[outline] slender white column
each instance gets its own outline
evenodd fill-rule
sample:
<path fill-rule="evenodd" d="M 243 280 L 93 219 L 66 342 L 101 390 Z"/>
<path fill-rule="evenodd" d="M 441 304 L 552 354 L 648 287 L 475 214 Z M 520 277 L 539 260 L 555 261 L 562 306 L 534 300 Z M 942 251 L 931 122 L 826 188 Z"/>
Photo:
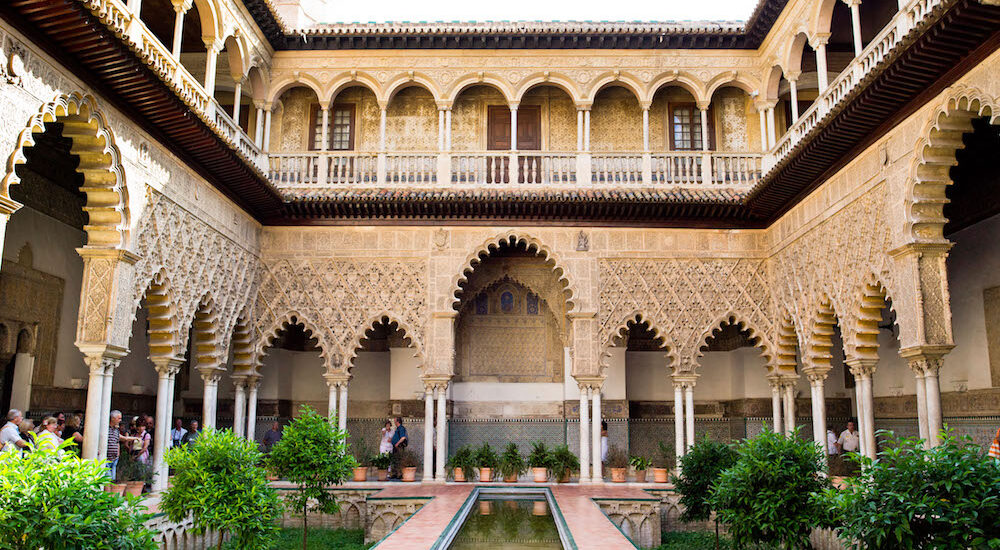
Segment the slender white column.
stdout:
<path fill-rule="evenodd" d="M 826 434 L 827 430 L 824 383 L 826 374 L 815 373 L 809 375 L 811 392 L 812 406 L 812 420 L 814 440 L 821 448 L 825 457 L 828 451 L 826 441 Z"/>
<path fill-rule="evenodd" d="M 449 107 L 445 112 L 445 149 L 450 152 L 452 148 L 452 111 Z"/>
<path fill-rule="evenodd" d="M 642 128 L 643 150 L 645 152 L 650 150 L 649 108 L 650 107 L 644 107 L 642 111 Z"/>
<path fill-rule="evenodd" d="M 770 382 L 772 394 L 772 409 L 773 431 L 776 433 L 784 433 L 784 426 L 782 420 L 782 399 L 780 382 L 776 380 L 771 380 Z"/>
<path fill-rule="evenodd" d="M 387 140 L 386 138 L 387 116 L 387 107 L 382 107 L 380 110 L 379 135 L 379 152 L 386 152 L 386 144 Z"/>
<path fill-rule="evenodd" d="M 100 439 L 98 451 L 98 458 L 103 459 L 107 458 L 107 453 L 112 393 L 113 379 L 114 371 L 120 360 L 113 360 L 111 361 L 105 361 L 106 365 L 103 383 L 100 417 Z"/>
<path fill-rule="evenodd" d="M 762 151 L 765 151 L 769 149 L 766 117 L 766 109 L 762 108 L 758 108 L 759 122 L 759 127 L 761 147 Z"/>
<path fill-rule="evenodd" d="M 246 382 L 245 378 L 234 378 L 234 385 L 235 389 L 234 418 L 233 431 L 238 436 L 243 437 L 245 433 L 246 393 Z"/>
<path fill-rule="evenodd" d="M 204 384 L 203 401 L 203 414 L 202 425 L 203 429 L 216 428 L 218 384 L 220 379 L 220 374 L 213 369 L 201 373 Z"/>
<path fill-rule="evenodd" d="M 768 138 L 768 149 L 772 149 L 775 145 L 776 141 L 775 114 L 774 113 L 775 107 L 772 105 L 767 108 L 766 114 Z"/>
<path fill-rule="evenodd" d="M 580 482 L 585 483 L 590 481 L 590 453 L 589 436 L 590 432 L 589 417 L 589 386 L 581 384 L 579 387 L 580 393 L 579 413 L 580 417 L 579 436 Z"/>
<path fill-rule="evenodd" d="M 703 108 L 699 107 L 700 112 L 702 135 L 702 150 L 707 152 L 710 148 L 710 142 L 711 142 L 709 134 L 708 117 L 708 108 L 707 106 Z"/>
<path fill-rule="evenodd" d="M 438 151 L 441 152 L 445 151 L 444 147 L 445 137 L 444 139 L 445 127 L 445 115 L 444 110 L 439 108 L 438 111 Z"/>
<path fill-rule="evenodd" d="M 328 105 L 322 105 L 321 108 L 322 116 L 321 139 L 319 150 L 325 151 L 329 149 L 329 118 L 330 110 Z"/>
<path fill-rule="evenodd" d="M 583 150 L 586 152 L 590 152 L 591 148 L 591 138 L 590 134 L 591 120 L 591 112 L 589 108 L 584 111 L 584 146 Z"/>
<path fill-rule="evenodd" d="M 252 378 L 248 380 L 247 417 L 245 435 L 246 439 L 250 441 L 255 441 L 255 432 L 257 416 L 258 390 L 260 382 L 259 378 Z"/>
<path fill-rule="evenodd" d="M 263 148 L 263 139 L 264 117 L 264 112 L 263 108 L 259 107 L 256 109 L 255 124 L 255 133 L 254 142 L 258 148 Z"/>
<path fill-rule="evenodd" d="M 233 111 L 232 113 L 234 122 L 238 127 L 240 124 L 240 115 L 242 95 L 242 81 L 239 76 L 234 77 L 235 82 L 234 99 Z"/>
<path fill-rule="evenodd" d="M 914 372 L 916 385 L 916 392 L 917 408 L 919 431 L 919 436 L 924 442 L 924 447 L 929 449 L 929 441 L 927 415 L 926 390 L 925 377 L 922 368 L 915 367 L 911 362 L 911 368 Z"/>
<path fill-rule="evenodd" d="M 693 394 L 694 382 L 687 382 L 684 388 L 685 398 L 685 414 L 687 447 L 688 449 L 695 444 L 695 418 Z"/>
<path fill-rule="evenodd" d="M 863 48 L 862 43 L 861 27 L 859 5 L 860 7 L 861 0 L 849 0 L 848 2 L 851 12 L 853 37 L 854 41 L 855 57 L 860 56 Z"/>
<path fill-rule="evenodd" d="M 864 373 L 862 380 L 862 393 L 865 404 L 865 408 L 863 421 L 864 425 L 864 429 L 861 435 L 866 439 L 866 451 L 870 459 L 874 458 L 876 453 L 874 418 L 873 390 L 872 385 L 872 373 Z"/>
<path fill-rule="evenodd" d="M 863 434 L 863 423 L 865 402 L 863 396 L 863 391 L 861 377 L 860 373 L 856 373 L 853 367 L 851 371 L 854 376 L 855 384 L 855 396 L 857 407 L 857 417 L 858 421 L 857 426 L 859 433 L 859 447 L 858 452 L 864 456 L 868 456 L 867 449 L 867 441 Z"/>
<path fill-rule="evenodd" d="M 592 408 L 592 454 L 593 458 L 592 463 L 592 474 L 591 478 L 593 483 L 603 483 L 601 447 L 601 424 L 602 420 L 601 401 L 601 387 L 594 387 L 591 394 Z"/>
<path fill-rule="evenodd" d="M 103 391 L 106 366 L 101 357 L 87 357 L 87 362 L 90 370 L 85 414 L 88 427 L 84 432 L 84 440 L 82 450 L 82 456 L 86 459 L 94 459 L 99 457 L 99 450 L 100 432 L 107 433 L 107 427 L 101 424 L 103 404 Z"/>
<path fill-rule="evenodd" d="M 205 45 L 207 50 L 206 57 L 206 70 L 204 86 L 206 92 L 209 97 L 214 95 L 216 80 L 216 73 L 217 61 L 220 49 L 214 40 L 210 42 L 206 41 Z"/>
<path fill-rule="evenodd" d="M 684 405 L 683 387 L 682 383 L 676 381 L 673 383 L 674 387 L 675 444 L 676 466 L 679 470 L 681 457 L 685 455 L 685 432 Z"/>
<path fill-rule="evenodd" d="M 271 117 L 272 115 L 272 108 L 270 105 L 265 108 L 264 127 L 262 150 L 265 152 L 269 152 L 270 140 Z"/>
<path fill-rule="evenodd" d="M 423 447 L 423 475 L 422 480 L 426 482 L 433 479 L 433 447 L 434 443 L 433 436 L 434 414 L 434 386 L 429 384 L 425 386 L 424 400 Z M 439 121 L 443 119 L 439 114 Z"/>
<path fill-rule="evenodd" d="M 185 13 L 187 8 L 184 4 L 184 2 L 175 2 L 173 6 L 175 14 L 174 28 L 172 46 L 172 54 L 175 59 L 179 61 L 180 59 L 183 33 L 183 25 Z"/>
<path fill-rule="evenodd" d="M 817 74 L 819 92 L 821 96 L 829 86 L 826 47 L 828 38 L 824 38 L 816 40 L 813 46 L 816 54 Z"/>
<path fill-rule="evenodd" d="M 338 403 L 339 407 L 339 413 L 338 418 L 339 428 L 346 433 L 347 426 L 348 382 L 345 380 L 341 382 L 340 388 L 339 401 Z"/>
<path fill-rule="evenodd" d="M 510 147 L 510 151 L 517 151 L 517 127 L 518 129 L 517 117 L 518 105 L 510 105 L 510 120 L 511 124 Z"/>
<path fill-rule="evenodd" d="M 785 399 L 784 415 L 786 433 L 790 434 L 794 431 L 796 419 L 795 406 L 794 382 L 786 382 L 784 385 Z"/>
<path fill-rule="evenodd" d="M 338 386 L 336 381 L 327 378 L 328 390 L 328 418 L 332 423 L 339 413 L 337 401 Z"/>
<path fill-rule="evenodd" d="M 446 408 L 447 388 L 447 384 L 438 386 L 437 397 L 437 426 L 436 430 L 437 444 L 437 452 L 435 468 L 436 472 L 435 476 L 436 480 L 443 483 L 446 479 L 445 470 L 445 460 L 448 453 L 446 434 L 447 428 Z"/>
<path fill-rule="evenodd" d="M 797 84 L 797 78 L 789 78 L 791 105 L 791 115 L 793 123 L 797 122 L 799 116 L 798 111 Z"/>
<path fill-rule="evenodd" d="M 584 151 L 584 110 L 577 108 L 577 151 Z"/>
<path fill-rule="evenodd" d="M 940 445 L 941 441 L 940 435 L 942 428 L 942 415 L 940 401 L 940 395 L 938 371 L 940 363 L 940 358 L 928 360 L 928 365 L 925 369 L 925 386 L 927 413 L 928 435 L 931 448 Z"/>
<path fill-rule="evenodd" d="M 172 397 L 169 393 L 169 380 L 172 368 L 166 360 L 159 360 L 154 361 L 157 367 L 158 377 L 156 406 L 155 425 L 153 437 L 153 470 L 155 474 L 160 474 L 163 470 L 164 460 L 167 438 L 169 432 L 170 422 L 168 407 L 168 401 L 172 401 Z M 153 482 L 153 490 L 160 490 L 166 487 L 166 479 L 160 475 L 155 475 Z"/>

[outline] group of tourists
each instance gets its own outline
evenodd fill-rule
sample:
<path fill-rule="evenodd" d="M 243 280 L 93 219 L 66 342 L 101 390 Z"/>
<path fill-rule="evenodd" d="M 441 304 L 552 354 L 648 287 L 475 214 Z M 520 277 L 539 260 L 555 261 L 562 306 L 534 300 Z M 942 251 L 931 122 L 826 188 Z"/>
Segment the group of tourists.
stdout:
<path fill-rule="evenodd" d="M 0 452 L 29 452 L 33 448 L 58 448 L 65 440 L 72 440 L 76 445 L 69 447 L 78 455 L 83 439 L 83 432 L 81 416 L 75 413 L 67 416 L 64 412 L 57 412 L 43 418 L 37 425 L 30 419 L 25 419 L 22 412 L 17 409 L 11 409 L 6 416 L 6 422 L 0 432 Z"/>

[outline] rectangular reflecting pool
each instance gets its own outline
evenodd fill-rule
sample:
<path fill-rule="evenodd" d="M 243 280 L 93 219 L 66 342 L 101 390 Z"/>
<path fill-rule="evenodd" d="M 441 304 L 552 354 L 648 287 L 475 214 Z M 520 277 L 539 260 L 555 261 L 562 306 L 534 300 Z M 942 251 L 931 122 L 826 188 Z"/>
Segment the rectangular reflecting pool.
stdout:
<path fill-rule="evenodd" d="M 544 488 L 484 488 L 476 489 L 469 497 L 435 547 L 452 550 L 482 550 L 486 549 L 513 550 L 561 550 L 575 548 L 570 537 L 550 491 Z"/>

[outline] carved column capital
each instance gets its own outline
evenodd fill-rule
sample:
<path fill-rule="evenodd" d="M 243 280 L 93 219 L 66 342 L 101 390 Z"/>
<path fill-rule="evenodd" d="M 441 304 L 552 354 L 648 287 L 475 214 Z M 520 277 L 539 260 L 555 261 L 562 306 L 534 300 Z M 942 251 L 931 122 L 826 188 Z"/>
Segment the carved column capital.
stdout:
<path fill-rule="evenodd" d="M 911 348 L 900 350 L 900 356 L 906 360 L 908 365 L 918 378 L 930 375 L 936 375 L 943 364 L 944 357 L 954 346 L 920 346 L 922 347 Z"/>
<path fill-rule="evenodd" d="M 103 353 L 89 353 L 85 354 L 85 362 L 88 366 L 89 374 L 112 374 L 115 369 L 119 366 L 124 354 L 119 355 L 113 352 L 106 351 Z"/>
<path fill-rule="evenodd" d="M 683 389 L 694 388 L 697 380 L 701 376 L 697 374 L 685 372 L 671 375 L 673 383 L 675 388 L 679 387 Z"/>
<path fill-rule="evenodd" d="M 240 375 L 235 375 L 231 377 L 233 384 L 236 389 L 240 389 L 241 388 L 245 389 L 247 385 L 248 376 Z"/>
<path fill-rule="evenodd" d="M 853 376 L 862 378 L 872 376 L 876 370 L 878 359 L 872 358 L 847 358 L 845 362 Z"/>
<path fill-rule="evenodd" d="M 158 373 L 163 374 L 173 375 L 177 373 L 184 362 L 183 358 L 171 357 L 154 357 L 149 359 L 153 362 L 154 366 Z"/>
<path fill-rule="evenodd" d="M 339 373 L 333 373 L 325 374 L 324 377 L 329 387 L 335 387 L 339 388 L 348 386 L 351 378 L 350 374 L 343 373 L 337 372 Z"/>

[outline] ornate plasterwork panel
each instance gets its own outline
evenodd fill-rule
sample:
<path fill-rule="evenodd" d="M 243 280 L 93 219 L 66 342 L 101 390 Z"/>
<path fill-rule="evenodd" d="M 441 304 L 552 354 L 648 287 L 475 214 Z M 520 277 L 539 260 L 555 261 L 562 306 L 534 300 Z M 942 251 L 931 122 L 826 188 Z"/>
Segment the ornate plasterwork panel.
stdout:
<path fill-rule="evenodd" d="M 693 369 L 705 338 L 721 323 L 731 318 L 745 325 L 760 342 L 766 356 L 771 353 L 770 342 L 774 329 L 772 300 L 765 260 L 759 259 L 677 258 L 661 259 L 603 259 L 599 261 L 600 281 L 599 333 L 603 351 L 612 344 L 614 337 L 636 316 L 649 323 L 652 330 L 664 339 L 676 370 L 681 371 Z"/>
<path fill-rule="evenodd" d="M 258 344 L 257 352 L 262 354 L 277 331 L 294 315 L 318 340 L 328 369 L 336 370 L 349 367 L 366 330 L 385 316 L 397 323 L 410 339 L 417 352 L 421 353 L 428 312 L 427 304 L 426 261 L 422 259 L 379 259 L 314 257 L 305 259 L 289 258 L 266 259 L 261 266 L 259 291 L 256 298 L 254 331 Z"/>
<path fill-rule="evenodd" d="M 177 317 L 179 332 L 177 336 L 178 349 L 183 350 L 187 346 L 188 331 L 198 306 L 206 296 L 213 300 L 218 314 L 219 332 L 227 350 L 231 333 L 239 315 L 246 307 L 255 293 L 259 260 L 255 253 L 239 245 L 165 196 L 149 188 L 147 197 L 148 203 L 135 240 L 135 252 L 141 257 L 136 265 L 135 285 L 129 295 L 133 315 L 151 281 L 161 270 L 168 279 L 172 304 Z"/>

